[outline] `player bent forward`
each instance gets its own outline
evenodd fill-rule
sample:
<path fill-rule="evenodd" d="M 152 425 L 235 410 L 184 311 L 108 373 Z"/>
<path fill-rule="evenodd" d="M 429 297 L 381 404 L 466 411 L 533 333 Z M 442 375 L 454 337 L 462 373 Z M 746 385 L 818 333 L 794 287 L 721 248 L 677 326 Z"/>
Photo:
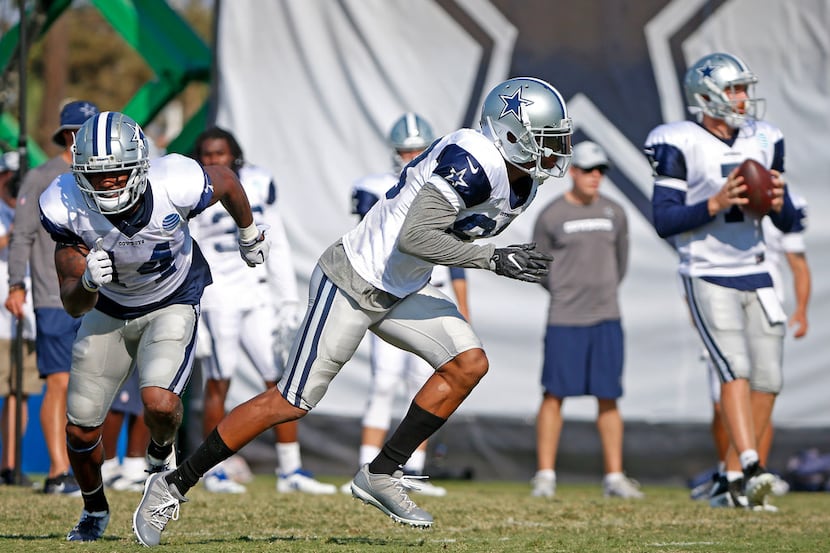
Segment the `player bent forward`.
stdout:
<path fill-rule="evenodd" d="M 360 224 L 323 252 L 311 277 L 309 309 L 293 345 L 285 372 L 277 388 L 265 392 L 232 410 L 196 451 L 175 470 L 151 476 L 134 517 L 134 531 L 142 545 L 159 545 L 162 530 L 171 518 L 176 518 L 186 493 L 207 470 L 231 455 L 270 426 L 302 417 L 320 401 L 332 379 L 353 354 L 368 329 L 387 341 L 422 357 L 437 369 L 415 396 L 403 420 L 372 462 L 362 466 L 352 482 L 352 494 L 402 523 L 423 527 L 431 526 L 434 518 L 411 501 L 406 490 L 417 487 L 417 480 L 403 475 L 400 468 L 422 442 L 430 437 L 458 407 L 488 370 L 488 361 L 478 337 L 449 298 L 427 283 L 434 264 L 494 270 L 497 274 L 537 283 L 547 273 L 550 257 L 538 253 L 531 244 L 501 248 L 471 244 L 473 240 L 497 235 L 531 204 L 541 183 L 549 176 L 561 177 L 569 162 L 572 128 L 562 96 L 548 83 L 532 78 L 514 78 L 498 85 L 484 100 L 480 132 L 463 128 L 440 139 L 403 169 L 400 181 L 366 215 Z"/>
<path fill-rule="evenodd" d="M 93 541 L 102 537 L 111 516 L 102 481 L 101 466 L 103 461 L 102 426 L 114 397 L 135 364 L 139 376 L 145 419 L 152 435 L 147 454 L 150 472 L 164 470 L 174 457 L 173 441 L 182 419 L 181 395 L 191 375 L 199 301 L 203 288 L 211 282 L 209 268 L 189 233 L 187 221 L 208 206 L 220 200 L 239 226 L 240 253 L 250 266 L 264 262 L 269 249 L 263 233 L 253 224 L 251 209 L 239 181 L 228 168 L 208 167 L 203 171 L 197 162 L 176 154 L 154 159 L 151 168 L 147 141 L 139 125 L 122 113 L 103 112 L 87 120 L 77 133 L 73 151 L 72 172 L 60 175 L 40 197 L 42 222 L 57 243 L 55 255 L 62 302 L 70 316 L 84 316 L 74 344 L 67 400 L 67 445 L 70 461 L 83 495 L 83 509 L 79 523 L 68 533 L 68 541 Z"/>

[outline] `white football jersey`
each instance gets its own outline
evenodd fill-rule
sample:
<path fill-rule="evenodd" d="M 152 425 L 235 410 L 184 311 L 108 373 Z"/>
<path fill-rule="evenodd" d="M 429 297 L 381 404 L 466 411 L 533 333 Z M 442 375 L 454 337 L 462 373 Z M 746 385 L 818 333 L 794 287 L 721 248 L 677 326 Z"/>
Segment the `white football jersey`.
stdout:
<path fill-rule="evenodd" d="M 363 217 L 398 181 L 398 176 L 392 173 L 369 175 L 358 180 L 353 184 L 352 197 L 353 208 L 352 213 Z M 450 267 L 436 265 L 433 269 L 429 279 L 431 285 L 441 288 L 451 282 Z"/>
<path fill-rule="evenodd" d="M 414 198 L 422 187 L 428 182 L 436 186 L 457 211 L 455 223 L 449 231 L 465 241 L 495 236 L 507 227 L 513 219 L 525 210 L 533 200 L 539 183 L 533 180 L 526 196 L 518 197 L 511 190 L 504 159 L 491 141 L 479 132 L 469 129 L 461 129 L 440 139 L 404 168 L 398 181 L 365 216 L 361 222 L 343 238 L 344 249 L 356 272 L 370 284 L 397 297 L 404 297 L 422 288 L 428 281 L 434 264 L 399 251 L 397 244 L 404 220 Z"/>
<path fill-rule="evenodd" d="M 783 153 L 779 150 L 783 140 L 781 130 L 763 121 L 742 127 L 733 142 L 719 139 L 695 122 L 683 121 L 660 125 L 649 134 L 645 144 L 646 153 L 651 157 L 655 172 L 655 194 L 663 187 L 685 194 L 685 205 L 690 206 L 704 202 L 722 188 L 729 173 L 747 158 L 755 159 L 769 169 L 780 163 L 775 169 L 783 171 Z M 680 256 L 679 273 L 691 276 L 737 277 L 768 272 L 768 265 L 765 261 L 765 248 L 760 220 L 746 215 L 736 206 L 729 210 L 719 213 L 708 223 L 670 237 Z"/>
<path fill-rule="evenodd" d="M 256 224 L 270 226 L 266 234 L 271 244 L 271 250 L 265 264 L 248 267 L 240 257 L 238 242 L 238 227 L 231 216 L 219 202 L 211 206 L 191 222 L 192 231 L 211 269 L 214 284 L 205 289 L 201 304 L 203 310 L 248 310 L 260 305 L 268 304 L 275 305 L 284 301 L 299 301 L 291 253 L 286 237 L 283 223 L 276 207 L 277 191 L 273 178 L 264 168 L 246 164 L 239 169 L 239 178 L 248 198 Z"/>
<path fill-rule="evenodd" d="M 132 319 L 170 304 L 196 305 L 211 277 L 207 264 L 191 237 L 187 220 L 204 210 L 213 197 L 213 187 L 199 164 L 191 159 L 176 153 L 152 160 L 147 185 L 139 210 L 126 218 L 106 216 L 88 208 L 85 198 L 76 183 L 72 173 L 64 173 L 54 180 L 40 198 L 41 221 L 56 242 L 63 244 L 82 244 L 91 250 L 99 239 L 113 261 L 113 281 L 100 288 L 96 309 L 116 318 Z"/>

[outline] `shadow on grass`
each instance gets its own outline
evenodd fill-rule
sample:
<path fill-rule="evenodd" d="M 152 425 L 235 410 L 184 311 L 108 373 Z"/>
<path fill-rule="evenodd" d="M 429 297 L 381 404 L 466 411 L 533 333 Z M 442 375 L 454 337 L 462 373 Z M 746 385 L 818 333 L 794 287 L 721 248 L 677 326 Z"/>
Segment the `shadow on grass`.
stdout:
<path fill-rule="evenodd" d="M 289 536 L 263 536 L 259 537 L 247 536 L 238 536 L 233 538 L 225 537 L 212 539 L 196 540 L 190 543 L 210 544 L 208 543 L 221 543 L 231 541 L 254 543 L 305 542 L 319 542 L 327 544 L 342 545 L 398 546 L 401 547 L 420 546 L 424 546 L 424 540 L 414 540 L 374 538 L 361 536 L 335 536 L 323 538 L 319 537 Z"/>
<path fill-rule="evenodd" d="M 62 541 L 66 541 L 66 533 L 52 533 L 50 534 L 31 535 L 13 534 L 0 534 L 0 543 L 4 540 L 17 540 L 28 541 L 51 540 L 56 539 Z M 99 541 L 119 541 L 122 539 L 117 536 L 104 536 Z"/>

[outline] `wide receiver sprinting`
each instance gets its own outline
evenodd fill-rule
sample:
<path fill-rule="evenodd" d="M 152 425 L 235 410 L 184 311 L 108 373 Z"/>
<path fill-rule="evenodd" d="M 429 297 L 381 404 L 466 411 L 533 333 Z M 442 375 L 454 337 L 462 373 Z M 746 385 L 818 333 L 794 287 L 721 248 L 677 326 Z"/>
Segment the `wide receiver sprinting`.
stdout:
<path fill-rule="evenodd" d="M 370 355 L 370 376 L 368 396 L 362 420 L 361 438 L 358 467 L 373 460 L 381 450 L 392 420 L 393 403 L 402 382 L 405 388 L 406 400 L 410 400 L 434 371 L 431 365 L 416 355 L 401 349 L 381 339 L 373 333 L 369 333 Z M 434 140 L 432 128 L 424 118 L 412 112 L 407 112 L 400 116 L 389 131 L 388 142 L 391 147 L 394 170 L 379 174 L 367 175 L 354 182 L 352 192 L 352 213 L 363 218 L 369 211 L 398 181 L 400 173 L 404 166 L 421 154 Z M 451 287 L 461 315 L 470 321 L 467 300 L 467 281 L 464 269 L 435 265 L 429 281 L 432 286 L 444 290 Z M 423 476 L 426 463 L 427 442 L 423 442 L 403 466 L 404 475 Z M 421 495 L 446 496 L 446 488 L 432 484 L 428 479 L 421 479 L 416 490 Z M 351 479 L 340 487 L 343 493 L 351 494 Z"/>
<path fill-rule="evenodd" d="M 662 124 L 649 133 L 644 148 L 654 170 L 653 217 L 658 236 L 669 239 L 679 254 L 679 271 L 694 324 L 720 377 L 722 414 L 732 441 L 733 453 L 727 457 L 727 476 L 714 494 L 720 497 L 715 501 L 726 506 L 763 509 L 775 478 L 760 465 L 757 443 L 769 423 L 775 399 L 782 386 L 782 352 L 786 318 L 769 272 L 760 220 L 740 209 L 749 201 L 742 195 L 746 187 L 736 168 L 747 158 L 755 159 L 772 171 L 775 196 L 768 217 L 783 232 L 791 231 L 796 213 L 781 175 L 784 170 L 784 140 L 780 129 L 761 119 L 761 100 L 752 96 L 757 77 L 742 60 L 727 53 L 711 53 L 689 67 L 684 82 L 687 104 L 700 120 Z"/>
<path fill-rule="evenodd" d="M 102 537 L 111 516 L 100 472 L 103 460 L 102 425 L 115 395 L 134 367 L 138 371 L 145 418 L 152 437 L 147 453 L 150 472 L 162 470 L 175 460 L 174 441 L 183 413 L 180 397 L 190 379 L 201 293 L 211 281 L 210 271 L 188 229 L 188 219 L 220 200 L 239 227 L 239 251 L 250 267 L 264 262 L 269 250 L 263 231 L 255 226 L 246 195 L 234 173 L 223 167 L 202 168 L 194 160 L 175 154 L 149 161 L 148 143 L 140 126 L 124 114 L 105 111 L 87 120 L 76 133 L 71 172 L 59 176 L 40 197 L 41 221 L 56 242 L 55 257 L 63 305 L 70 315 L 83 318 L 74 344 L 67 402 L 67 445 L 71 464 L 83 494 L 83 508 L 79 523 L 68 533 L 68 541 L 93 541 Z"/>
<path fill-rule="evenodd" d="M 488 370 L 488 361 L 479 338 L 449 298 L 427 283 L 434 264 L 486 269 L 511 278 L 538 283 L 548 271 L 549 256 L 538 253 L 532 244 L 496 248 L 494 244 L 477 245 L 470 242 L 499 234 L 532 203 L 539 185 L 549 176 L 561 177 L 567 168 L 571 151 L 572 123 L 561 95 L 549 83 L 533 78 L 514 78 L 497 85 L 484 99 L 480 130 L 461 129 L 439 139 L 403 169 L 399 180 L 353 229 L 322 253 L 310 280 L 309 308 L 292 349 L 284 375 L 277 388 L 265 392 L 232 410 L 198 449 L 175 470 L 152 475 L 134 515 L 134 531 L 142 545 L 157 545 L 168 521 L 179 516 L 179 505 L 200 476 L 274 424 L 302 417 L 319 402 L 341 367 L 351 358 L 367 330 L 427 360 L 436 370 L 416 395 L 401 423 L 372 462 L 361 467 L 352 484 L 352 494 L 402 523 L 423 527 L 431 526 L 434 518 L 411 500 L 406 490 L 417 486 L 417 480 L 404 476 L 400 468 L 422 442 L 430 437 L 458 407 Z"/>

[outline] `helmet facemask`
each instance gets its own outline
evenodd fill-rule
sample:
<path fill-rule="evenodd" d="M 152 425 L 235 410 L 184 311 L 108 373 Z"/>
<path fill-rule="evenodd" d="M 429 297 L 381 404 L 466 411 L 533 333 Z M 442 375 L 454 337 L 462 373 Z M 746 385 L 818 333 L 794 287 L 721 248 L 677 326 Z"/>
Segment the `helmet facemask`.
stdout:
<path fill-rule="evenodd" d="M 87 120 L 77 133 L 72 147 L 73 157 L 72 172 L 89 208 L 105 215 L 113 215 L 126 212 L 138 203 L 146 188 L 149 165 L 149 152 L 148 143 L 139 125 L 124 114 L 113 112 L 103 112 Z M 119 189 L 97 190 L 90 181 L 90 176 L 93 174 L 129 172 L 125 187 Z"/>
<path fill-rule="evenodd" d="M 496 147 L 507 161 L 536 180 L 544 180 L 550 177 L 560 178 L 565 175 L 570 162 L 571 153 L 572 123 L 570 118 L 563 119 L 559 129 L 547 127 L 538 129 L 531 128 L 529 121 L 523 121 L 524 131 L 518 137 L 509 129 L 498 132 L 498 123 L 494 123 L 490 117 L 485 116 L 485 134 L 492 139 Z M 543 160 L 555 155 L 555 162 L 552 168 L 543 168 Z M 533 168 L 523 166 L 531 162 L 536 162 Z"/>
<path fill-rule="evenodd" d="M 126 184 L 122 189 L 96 190 L 89 180 L 86 174 L 100 173 L 105 171 L 89 171 L 85 173 L 75 173 L 75 179 L 84 196 L 87 206 L 92 209 L 106 215 L 113 215 L 125 212 L 134 206 L 138 201 L 146 188 L 147 178 L 147 167 L 136 167 L 131 170 Z"/>

